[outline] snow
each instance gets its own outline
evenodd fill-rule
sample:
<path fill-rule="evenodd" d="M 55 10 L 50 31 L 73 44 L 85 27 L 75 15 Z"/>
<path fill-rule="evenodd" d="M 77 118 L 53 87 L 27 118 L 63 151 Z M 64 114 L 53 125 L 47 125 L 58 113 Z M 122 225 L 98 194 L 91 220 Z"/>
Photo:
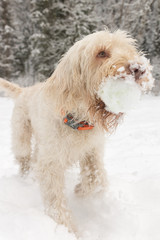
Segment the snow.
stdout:
<path fill-rule="evenodd" d="M 141 96 L 141 92 L 140 87 L 134 80 L 134 76 L 125 74 L 124 72 L 123 74 L 113 76 L 109 76 L 103 79 L 102 83 L 101 83 L 97 93 L 98 97 L 106 104 L 106 110 L 117 114 L 121 112 L 123 113 L 127 112 L 131 109 L 136 106 L 139 101 Z M 120 71 L 121 73 L 121 68 Z"/>
<path fill-rule="evenodd" d="M 124 72 L 125 70 L 124 66 L 123 66 L 119 68 L 118 67 L 117 72 Z"/>
<path fill-rule="evenodd" d="M 154 84 L 154 79 L 152 76 L 152 65 L 151 67 L 150 62 L 146 57 L 142 56 L 138 58 L 134 58 L 131 62 L 131 60 L 128 62 L 130 66 L 129 68 L 131 73 L 129 75 L 126 71 L 124 66 L 121 66 L 121 67 L 117 69 L 117 73 L 113 76 L 109 76 L 102 79 L 102 83 L 101 83 L 97 92 L 98 97 L 104 102 L 106 106 L 106 110 L 117 114 L 121 112 L 124 113 L 128 112 L 128 111 L 134 107 L 137 107 L 137 103 L 139 102 L 141 95 L 141 93 L 147 92 L 147 91 L 152 89 Z M 139 70 L 142 74 L 139 78 L 140 82 L 142 78 L 142 82 L 143 83 L 139 84 L 135 81 L 135 70 Z"/>
<path fill-rule="evenodd" d="M 75 220 L 81 234 L 80 240 L 159 240 L 160 238 L 160 147 L 160 97 L 145 96 L 138 107 L 127 114 L 123 123 L 119 127 L 114 135 L 106 139 L 106 146 L 104 160 L 108 176 L 109 185 L 108 190 L 105 194 L 91 197 L 87 199 L 80 199 L 74 195 L 73 188 L 77 182 L 79 170 L 75 167 L 67 171 L 66 182 L 66 194 L 70 208 L 72 209 Z M 14 161 L 11 151 L 11 138 L 10 121 L 13 104 L 11 100 L 4 98 L 0 98 L 0 190 L 0 240 L 64 240 L 75 240 L 75 236 L 67 231 L 65 227 L 57 225 L 52 219 L 45 215 L 42 201 L 38 185 L 31 175 L 26 178 L 21 178 L 18 174 L 18 167 Z"/>

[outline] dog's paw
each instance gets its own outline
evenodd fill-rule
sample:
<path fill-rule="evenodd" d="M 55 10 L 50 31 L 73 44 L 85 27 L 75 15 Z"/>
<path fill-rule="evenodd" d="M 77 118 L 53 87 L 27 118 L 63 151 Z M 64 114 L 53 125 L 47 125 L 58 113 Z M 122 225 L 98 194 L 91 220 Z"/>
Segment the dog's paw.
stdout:
<path fill-rule="evenodd" d="M 95 190 L 95 186 L 92 185 L 92 186 L 85 185 L 85 186 L 81 183 L 80 183 L 76 185 L 74 190 L 76 195 L 79 197 L 85 197 L 91 195 Z"/>
<path fill-rule="evenodd" d="M 85 188 L 82 184 L 83 183 L 80 183 L 76 185 L 74 190 L 75 194 L 79 197 L 86 197 L 92 195 L 94 195 L 105 192 L 106 188 L 106 185 L 102 186 L 96 185 L 86 186 L 85 184 Z"/>
<path fill-rule="evenodd" d="M 68 225 L 67 223 L 66 227 L 68 228 L 68 232 L 71 233 L 73 233 L 78 240 L 80 236 L 80 235 L 76 226 L 72 223 L 71 223 Z"/>
<path fill-rule="evenodd" d="M 22 177 L 24 177 L 28 175 L 30 170 L 30 163 L 26 161 L 24 162 L 20 162 L 20 168 L 19 169 L 21 178 Z"/>
<path fill-rule="evenodd" d="M 82 197 L 86 195 L 86 193 L 82 187 L 82 184 L 80 183 L 76 185 L 74 191 L 77 196 Z"/>
<path fill-rule="evenodd" d="M 77 226 L 76 226 L 75 222 L 72 218 L 72 214 L 70 210 L 66 209 L 63 205 L 63 208 L 62 206 L 58 208 L 57 208 L 54 206 L 50 206 L 50 207 L 45 209 L 45 213 L 53 219 L 56 223 L 60 225 L 64 225 L 68 230 L 69 233 L 73 233 L 76 237 L 78 240 L 79 235 Z"/>

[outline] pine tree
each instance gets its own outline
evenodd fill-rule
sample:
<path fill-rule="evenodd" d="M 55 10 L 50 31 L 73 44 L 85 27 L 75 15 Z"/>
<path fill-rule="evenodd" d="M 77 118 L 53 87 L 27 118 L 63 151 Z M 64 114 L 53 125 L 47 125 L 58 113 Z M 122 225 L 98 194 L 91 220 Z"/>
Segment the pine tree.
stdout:
<path fill-rule="evenodd" d="M 40 81 L 45 79 L 50 76 L 63 54 L 78 40 L 96 30 L 102 30 L 106 26 L 113 31 L 120 28 L 129 32 L 132 36 L 136 38 L 141 49 L 148 54 L 154 64 L 154 75 L 158 80 L 160 77 L 159 71 L 160 51 L 160 27 L 159 23 L 160 15 L 160 0 L 124 0 L 120 1 L 116 0 L 52 0 L 0 0 L 0 76 L 13 80 L 29 78 L 21 85 L 28 85 L 32 84 L 36 81 Z"/>
<path fill-rule="evenodd" d="M 89 15 L 93 10 L 93 4 L 90 2 L 87 3 L 83 0 L 79 1 L 65 0 L 60 1 L 42 0 L 35 0 L 31 2 L 33 3 L 31 15 L 33 29 L 33 33 L 30 39 L 31 56 L 30 57 L 35 74 L 35 78 L 38 80 L 43 80 L 50 75 L 53 71 L 57 63 L 60 59 L 63 54 L 68 50 L 68 48 L 74 44 L 74 42 L 83 36 L 88 34 L 92 32 L 96 27 L 96 21 Z"/>
<path fill-rule="evenodd" d="M 16 78 L 18 77 L 22 78 L 22 76 L 32 76 L 32 66 L 30 65 L 29 58 L 30 54 L 29 39 L 32 32 L 32 27 L 30 17 L 30 1 L 26 0 L 12 0 L 12 6 L 14 10 L 14 24 L 16 31 L 17 37 L 16 48 L 14 54 L 15 60 L 17 67 L 17 74 Z"/>
<path fill-rule="evenodd" d="M 14 61 L 14 48 L 16 40 L 16 36 L 14 28 L 12 24 L 11 11 L 9 7 L 9 3 L 5 0 L 2 0 L 0 3 L 0 71 L 1 77 L 5 77 L 9 79 L 12 77 L 13 77 L 14 73 L 15 70 L 13 65 Z"/>

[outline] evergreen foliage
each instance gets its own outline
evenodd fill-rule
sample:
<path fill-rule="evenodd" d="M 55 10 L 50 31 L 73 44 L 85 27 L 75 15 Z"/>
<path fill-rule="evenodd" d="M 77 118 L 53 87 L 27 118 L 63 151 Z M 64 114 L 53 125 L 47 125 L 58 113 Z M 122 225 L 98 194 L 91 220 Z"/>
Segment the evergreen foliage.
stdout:
<path fill-rule="evenodd" d="M 15 32 L 14 26 L 12 24 L 12 17 L 10 6 L 8 1 L 4 0 L 2 0 L 0 3 L 0 73 L 2 77 L 4 76 L 8 78 L 13 77 L 16 70 L 13 63 L 15 59 L 14 60 L 15 47 L 17 38 Z"/>
<path fill-rule="evenodd" d="M 37 81 L 43 81 L 53 72 L 62 55 L 79 39 L 88 34 L 97 30 L 101 30 L 107 27 L 112 30 L 119 28 L 128 31 L 131 35 L 137 39 L 141 49 L 148 54 L 155 66 L 154 74 L 158 80 L 160 76 L 158 69 L 158 65 L 160 60 L 160 0 L 124 0 L 119 1 L 117 0 L 53 0 L 0 0 L 0 76 L 12 80 L 25 79 L 27 75 L 29 82 L 22 82 L 22 85 L 29 85 Z"/>

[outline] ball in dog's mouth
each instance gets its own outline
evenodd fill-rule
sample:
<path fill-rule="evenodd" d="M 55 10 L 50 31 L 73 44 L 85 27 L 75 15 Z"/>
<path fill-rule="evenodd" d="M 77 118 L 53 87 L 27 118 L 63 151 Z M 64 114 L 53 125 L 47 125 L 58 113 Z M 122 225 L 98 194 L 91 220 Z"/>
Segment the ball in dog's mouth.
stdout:
<path fill-rule="evenodd" d="M 111 112 L 115 114 L 121 113 L 125 113 L 134 108 L 139 102 L 141 98 L 142 92 L 144 92 L 147 90 L 151 90 L 153 86 L 154 80 L 154 79 L 151 74 L 152 67 L 149 62 L 146 58 L 142 56 L 139 60 L 139 63 L 137 63 L 137 58 L 136 61 L 131 61 L 129 62 L 130 70 L 130 74 L 127 73 L 124 66 L 121 66 L 118 70 L 117 68 L 117 72 L 115 76 L 108 76 L 103 78 L 101 83 L 97 92 L 97 95 L 105 105 L 105 110 Z M 141 74 L 137 80 L 135 71 L 132 70 L 137 69 Z"/>
<path fill-rule="evenodd" d="M 97 93 L 98 97 L 103 101 L 105 105 L 105 109 L 110 112 L 117 114 L 121 112 L 121 113 L 125 113 L 129 110 L 133 108 L 139 102 L 141 95 L 141 91 L 140 86 L 133 80 L 131 74 L 128 78 L 124 79 L 123 79 L 117 76 L 104 78 L 101 84 Z"/>

